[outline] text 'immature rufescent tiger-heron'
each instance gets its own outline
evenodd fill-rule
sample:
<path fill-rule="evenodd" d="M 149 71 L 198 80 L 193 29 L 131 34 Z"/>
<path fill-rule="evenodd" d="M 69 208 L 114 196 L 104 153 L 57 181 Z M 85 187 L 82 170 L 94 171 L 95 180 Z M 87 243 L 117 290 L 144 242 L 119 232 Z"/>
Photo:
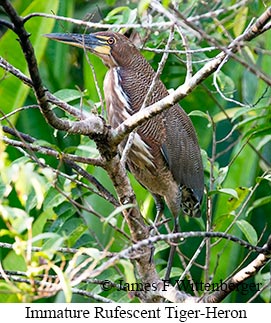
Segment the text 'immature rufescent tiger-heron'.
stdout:
<path fill-rule="evenodd" d="M 128 154 L 127 163 L 128 168 L 139 182 L 152 193 L 155 199 L 158 212 L 162 205 L 162 197 L 164 199 L 177 222 L 180 211 L 192 217 L 200 217 L 200 206 L 203 195 L 204 186 L 203 177 L 203 169 L 200 151 L 195 131 L 191 121 L 180 105 L 176 104 L 174 106 L 151 119 L 137 129 L 131 148 Z M 104 64 L 109 68 L 104 81 L 104 92 L 106 103 L 108 120 L 111 126 L 115 128 L 131 115 L 140 110 L 153 80 L 155 73 L 150 65 L 131 41 L 121 34 L 112 32 L 99 32 L 91 34 L 52 34 L 44 35 L 49 38 L 86 49 L 101 58 Z M 159 80 L 150 94 L 145 106 L 152 104 L 167 96 L 168 92 L 163 83 Z M 127 139 L 120 146 L 120 152 L 124 149 Z"/>

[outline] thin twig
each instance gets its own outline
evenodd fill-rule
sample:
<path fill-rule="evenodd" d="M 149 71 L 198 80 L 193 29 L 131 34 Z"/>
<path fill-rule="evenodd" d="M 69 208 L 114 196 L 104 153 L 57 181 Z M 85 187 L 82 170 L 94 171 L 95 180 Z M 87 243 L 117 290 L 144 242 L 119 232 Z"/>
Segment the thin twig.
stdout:
<path fill-rule="evenodd" d="M 188 41 L 186 36 L 182 31 L 180 27 L 181 26 L 176 26 L 176 28 L 180 35 L 183 43 L 184 49 L 185 47 L 186 63 L 186 74 L 185 83 L 189 81 L 193 74 L 192 61 L 192 56 L 189 48 Z"/>

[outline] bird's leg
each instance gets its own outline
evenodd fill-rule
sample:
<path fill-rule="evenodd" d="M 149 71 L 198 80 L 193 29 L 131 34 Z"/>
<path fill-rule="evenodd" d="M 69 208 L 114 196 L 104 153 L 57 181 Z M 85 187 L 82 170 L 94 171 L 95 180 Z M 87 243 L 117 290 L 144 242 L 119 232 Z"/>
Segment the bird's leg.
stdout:
<path fill-rule="evenodd" d="M 162 197 L 158 195 L 154 194 L 153 195 L 155 201 L 156 209 L 156 214 L 154 222 L 154 225 L 153 230 L 152 236 L 154 232 L 157 231 L 157 225 L 161 219 L 163 215 L 164 211 L 164 205 Z"/>
<path fill-rule="evenodd" d="M 166 271 L 165 278 L 164 278 L 166 281 L 170 279 L 170 275 L 173 263 L 173 261 L 176 250 L 177 245 L 173 242 L 170 247 L 170 251 L 169 255 L 168 260 Z M 181 232 L 180 231 L 179 218 L 180 217 L 176 216 L 174 218 L 174 226 L 173 233 Z"/>
<path fill-rule="evenodd" d="M 154 200 L 155 200 L 156 210 L 156 214 L 155 219 L 153 223 L 153 226 L 150 232 L 150 236 L 154 236 L 157 231 L 157 224 L 160 220 L 163 214 L 164 210 L 164 208 L 163 199 L 158 195 L 153 194 Z M 151 249 L 150 262 L 152 262 L 154 253 L 154 248 L 153 245 Z"/>

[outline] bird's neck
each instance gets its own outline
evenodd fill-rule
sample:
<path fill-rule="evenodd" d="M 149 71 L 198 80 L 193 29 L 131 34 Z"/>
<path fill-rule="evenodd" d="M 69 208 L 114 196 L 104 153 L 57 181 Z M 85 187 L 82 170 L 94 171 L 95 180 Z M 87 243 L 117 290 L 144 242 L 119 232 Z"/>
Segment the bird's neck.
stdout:
<path fill-rule="evenodd" d="M 136 62 L 130 66 L 126 67 L 116 67 L 111 69 L 119 88 L 122 94 L 126 99 L 127 102 L 129 102 L 130 114 L 132 114 L 140 110 L 151 85 L 153 79 L 156 74 L 148 63 L 147 65 Z M 153 101 L 152 99 L 149 101 Z"/>

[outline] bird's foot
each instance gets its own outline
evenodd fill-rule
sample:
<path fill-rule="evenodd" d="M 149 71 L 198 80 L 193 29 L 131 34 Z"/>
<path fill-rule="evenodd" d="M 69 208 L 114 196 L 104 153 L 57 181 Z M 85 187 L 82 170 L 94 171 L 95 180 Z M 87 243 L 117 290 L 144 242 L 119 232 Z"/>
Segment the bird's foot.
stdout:
<path fill-rule="evenodd" d="M 149 232 L 150 232 L 150 236 L 154 236 L 155 234 L 159 234 L 158 228 L 160 227 L 171 220 L 172 219 L 167 218 L 169 219 L 164 219 L 161 221 L 157 222 L 153 222 L 148 228 Z"/>

